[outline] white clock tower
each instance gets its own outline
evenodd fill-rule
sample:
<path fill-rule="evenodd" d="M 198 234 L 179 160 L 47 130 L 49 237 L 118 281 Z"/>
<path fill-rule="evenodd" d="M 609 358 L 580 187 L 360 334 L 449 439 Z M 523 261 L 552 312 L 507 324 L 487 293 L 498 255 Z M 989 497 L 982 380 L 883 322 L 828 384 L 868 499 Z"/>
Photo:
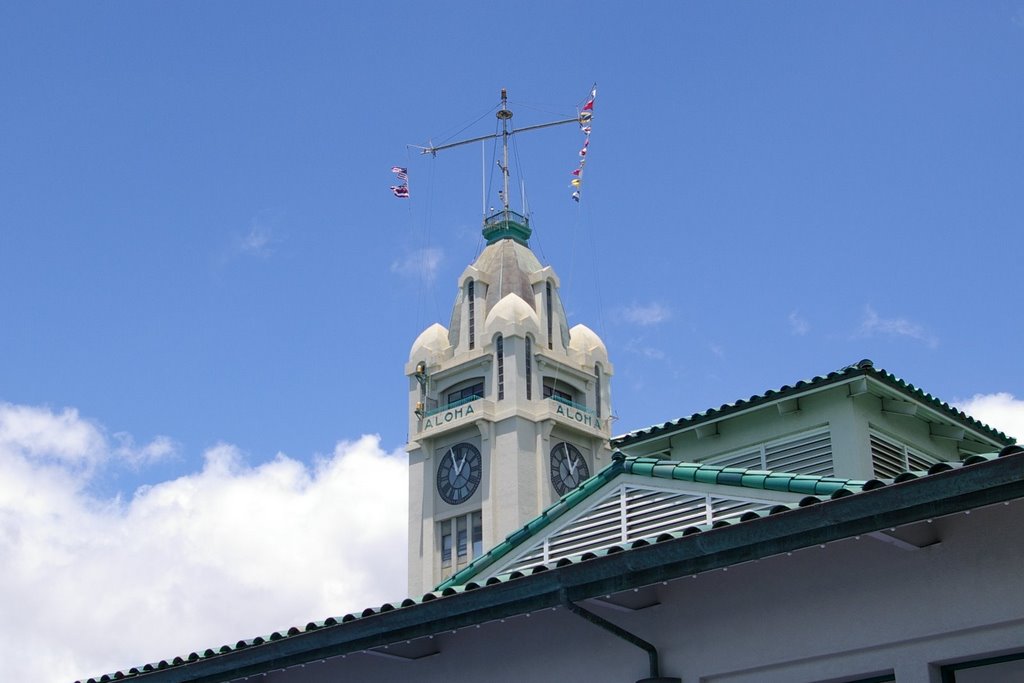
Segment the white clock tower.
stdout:
<path fill-rule="evenodd" d="M 449 329 L 435 323 L 421 333 L 413 344 L 406 370 L 409 381 L 409 595 L 423 594 L 485 552 L 610 461 L 610 380 L 613 370 L 601 339 L 583 324 L 569 328 L 559 294 L 559 280 L 552 268 L 542 266 L 527 244 L 531 232 L 527 218 L 506 208 L 484 221 L 485 250 L 460 276 Z"/>

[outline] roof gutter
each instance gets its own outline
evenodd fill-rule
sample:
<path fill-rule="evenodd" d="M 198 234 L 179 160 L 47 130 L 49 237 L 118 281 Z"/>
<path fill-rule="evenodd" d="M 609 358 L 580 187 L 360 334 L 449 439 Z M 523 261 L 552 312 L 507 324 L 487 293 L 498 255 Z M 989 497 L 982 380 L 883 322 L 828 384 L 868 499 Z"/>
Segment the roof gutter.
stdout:
<path fill-rule="evenodd" d="M 569 610 L 587 621 L 640 648 L 647 652 L 649 658 L 650 678 L 641 679 L 636 683 L 681 683 L 681 679 L 676 677 L 669 678 L 660 676 L 659 658 L 657 647 L 634 634 L 572 602 L 568 599 L 563 591 L 563 603 Z"/>

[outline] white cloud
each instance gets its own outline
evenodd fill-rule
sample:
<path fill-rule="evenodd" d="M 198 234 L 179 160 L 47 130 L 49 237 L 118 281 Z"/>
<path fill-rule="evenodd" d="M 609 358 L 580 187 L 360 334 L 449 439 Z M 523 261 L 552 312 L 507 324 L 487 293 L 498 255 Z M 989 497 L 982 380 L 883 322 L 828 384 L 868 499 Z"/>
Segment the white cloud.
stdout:
<path fill-rule="evenodd" d="M 77 474 L 82 482 L 86 481 L 97 468 L 112 460 L 138 465 L 154 462 L 173 456 L 177 446 L 167 436 L 158 436 L 149 443 L 137 446 L 132 436 L 125 433 L 113 434 L 117 446 L 111 446 L 102 427 L 79 416 L 78 411 L 72 408 L 65 408 L 58 413 L 46 408 L 0 403 L 0 453 L 18 454 L 39 467 L 45 463 L 64 467 Z"/>
<path fill-rule="evenodd" d="M 789 314 L 788 319 L 792 334 L 798 336 L 806 335 L 810 328 L 809 322 L 799 314 L 799 312 L 794 310 Z"/>
<path fill-rule="evenodd" d="M 106 456 L 105 439 L 101 430 L 95 425 L 79 417 L 77 410 L 68 407 L 58 414 L 48 409 L 2 403 L 0 407 L 0 452 L 11 451 L 33 459 L 47 459 L 75 465 L 92 466 L 100 463 Z"/>
<path fill-rule="evenodd" d="M 621 309 L 621 316 L 627 321 L 643 326 L 648 326 L 655 325 L 667 320 L 671 317 L 671 310 L 662 304 L 657 302 L 653 302 L 645 305 L 635 304 Z"/>
<path fill-rule="evenodd" d="M 391 271 L 402 276 L 422 278 L 422 282 L 429 283 L 434 281 L 443 257 L 442 249 L 431 247 L 414 252 L 391 264 Z"/>
<path fill-rule="evenodd" d="M 1004 392 L 990 394 L 976 394 L 967 400 L 957 402 L 956 407 L 978 420 L 1004 432 L 1009 436 L 1016 438 L 1018 442 L 1024 442 L 1024 399 L 1016 399 L 1012 394 Z"/>
<path fill-rule="evenodd" d="M 171 458 L 177 454 L 177 444 L 167 436 L 158 436 L 152 442 L 137 447 L 131 434 L 120 432 L 113 435 L 118 444 L 112 451 L 120 458 L 136 467 L 147 465 Z"/>
<path fill-rule="evenodd" d="M 130 500 L 97 498 L 88 492 L 89 474 L 79 463 L 143 462 L 168 455 L 170 442 L 160 439 L 138 449 L 125 434 L 108 441 L 100 428 L 69 409 L 57 414 L 44 408 L 4 405 L 0 411 L 0 605 L 0 680 L 65 681 L 94 676 L 259 635 L 396 599 L 405 591 L 407 482 L 404 453 L 385 453 L 374 435 L 341 444 L 310 466 L 281 454 L 268 462 L 252 467 L 233 445 L 222 444 L 208 450 L 201 471 L 139 489 Z"/>
<path fill-rule="evenodd" d="M 861 336 L 873 336 L 877 334 L 892 336 L 899 336 L 911 338 L 926 343 L 929 347 L 934 348 L 938 346 L 938 339 L 932 335 L 921 325 L 905 318 L 883 318 L 870 306 L 865 306 L 865 311 L 859 332 Z"/>
<path fill-rule="evenodd" d="M 664 360 L 666 353 L 660 349 L 645 345 L 642 339 L 630 339 L 627 343 L 624 348 L 627 352 L 639 355 L 654 360 Z"/>
<path fill-rule="evenodd" d="M 238 239 L 237 244 L 238 251 L 243 254 L 258 256 L 268 256 L 271 252 L 271 246 L 274 241 L 272 231 L 269 227 L 259 224 L 253 224 L 249 231 L 244 235 Z"/>

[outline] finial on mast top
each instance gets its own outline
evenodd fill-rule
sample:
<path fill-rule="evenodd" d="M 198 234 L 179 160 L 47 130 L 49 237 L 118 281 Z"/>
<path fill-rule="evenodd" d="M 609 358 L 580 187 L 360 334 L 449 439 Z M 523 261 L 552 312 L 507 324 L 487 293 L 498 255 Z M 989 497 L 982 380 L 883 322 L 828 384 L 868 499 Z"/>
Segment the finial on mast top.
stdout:
<path fill-rule="evenodd" d="M 512 118 L 512 112 L 507 109 L 507 90 L 504 88 L 501 89 L 501 108 L 497 111 L 496 115 L 498 119 L 506 120 Z"/>

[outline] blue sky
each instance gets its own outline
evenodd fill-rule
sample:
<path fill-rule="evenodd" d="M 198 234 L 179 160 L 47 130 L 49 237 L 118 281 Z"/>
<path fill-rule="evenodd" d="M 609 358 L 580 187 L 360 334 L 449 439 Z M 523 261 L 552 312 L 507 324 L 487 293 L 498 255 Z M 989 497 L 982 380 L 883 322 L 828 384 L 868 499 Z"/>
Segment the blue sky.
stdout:
<path fill-rule="evenodd" d="M 38 2 L 0 6 L 0 406 L 0 444 L 27 487 L 69 495 L 95 517 L 87 533 L 130 533 L 146 496 L 208 486 L 273 481 L 298 496 L 282 498 L 283 512 L 305 509 L 332 467 L 361 456 L 398 477 L 407 424 L 404 365 L 412 340 L 433 321 L 447 325 L 458 275 L 480 250 L 480 152 L 476 145 L 424 158 L 406 145 L 491 132 L 499 90 L 507 87 L 517 126 L 573 115 L 595 81 L 599 88 L 582 204 L 570 201 L 568 182 L 582 136 L 570 126 L 524 135 L 515 144 L 533 215 L 535 252 L 558 271 L 571 324 L 585 323 L 604 338 L 616 370 L 612 385 L 616 434 L 671 419 L 868 358 L 945 400 L 979 406 L 981 417 L 1024 437 L 1021 282 L 1024 212 L 1024 2 L 709 3 L 521 3 L 513 10 L 480 3 L 346 5 L 323 2 L 271 3 Z M 54 668 L 71 678 L 174 653 L 177 641 L 157 641 L 91 657 L 71 651 Z M 319 594 L 299 606 L 330 613 L 372 604 L 370 588 L 330 602 Z M 10 485 L 0 484 L 0 508 L 26 536 L 35 528 Z M 399 201 L 388 192 L 391 165 L 409 166 L 412 199 Z M 245 615 L 225 627 L 225 639 L 250 636 L 265 624 Z M 269 628 L 289 625 L 290 612 L 267 613 Z M 372 589 L 393 598 L 400 582 Z"/>

